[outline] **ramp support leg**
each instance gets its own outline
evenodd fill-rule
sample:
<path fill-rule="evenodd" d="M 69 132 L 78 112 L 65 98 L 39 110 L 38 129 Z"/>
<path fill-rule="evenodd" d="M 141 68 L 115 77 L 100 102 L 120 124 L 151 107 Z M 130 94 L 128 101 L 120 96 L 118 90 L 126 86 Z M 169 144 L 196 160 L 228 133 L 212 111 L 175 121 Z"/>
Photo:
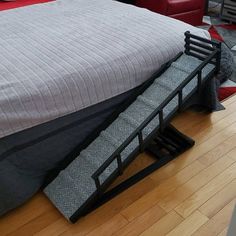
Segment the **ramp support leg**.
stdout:
<path fill-rule="evenodd" d="M 148 146 L 145 150 L 146 151 L 151 154 L 155 157 L 155 162 L 141 170 L 118 185 L 99 196 L 99 197 L 95 204 L 91 208 L 87 210 L 84 214 L 86 214 L 92 211 L 102 205 L 133 185 L 140 181 L 152 173 L 180 155 L 181 154 L 193 146 L 195 142 L 190 138 L 185 135 L 179 131 L 172 125 L 168 125 L 163 131 L 157 133 L 155 137 Z"/>

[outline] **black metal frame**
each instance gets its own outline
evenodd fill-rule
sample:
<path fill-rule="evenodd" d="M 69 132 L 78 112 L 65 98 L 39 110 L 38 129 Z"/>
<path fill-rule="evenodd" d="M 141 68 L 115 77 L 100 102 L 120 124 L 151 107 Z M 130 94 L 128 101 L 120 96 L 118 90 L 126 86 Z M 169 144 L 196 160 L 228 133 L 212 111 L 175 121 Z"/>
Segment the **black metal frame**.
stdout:
<path fill-rule="evenodd" d="M 146 176 L 175 158 L 183 152 L 194 145 L 194 141 L 182 134 L 172 126 L 168 125 L 170 121 L 176 113 L 184 108 L 189 98 L 193 96 L 196 92 L 200 92 L 204 87 L 205 82 L 219 72 L 221 55 L 221 44 L 215 41 L 211 41 L 191 34 L 190 32 L 185 32 L 185 53 L 203 61 L 176 89 L 175 89 L 159 107 L 155 109 L 152 113 L 117 149 L 100 167 L 92 176 L 95 182 L 97 189 L 95 193 L 70 217 L 70 221 L 74 223 L 78 218 L 103 204 L 121 192 L 128 188 L 142 179 Z M 136 97 L 144 92 L 153 82 L 156 78 L 169 68 L 170 65 L 182 55 L 180 52 L 176 57 L 164 65 L 136 92 L 116 111 L 95 131 L 93 135 L 88 138 L 76 151 L 77 154 L 96 138 L 98 134 L 114 121 L 122 111 L 135 101 Z M 137 157 L 137 155 L 145 150 L 151 152 L 157 159 L 154 163 L 147 167 L 117 186 L 107 192 L 106 191 L 109 186 L 115 179 L 117 177 L 122 174 L 124 169 Z M 139 141 L 139 147 L 137 148 L 122 162 L 121 157 L 121 152 L 137 137 Z M 118 168 L 102 183 L 100 183 L 99 177 L 103 172 L 113 161 L 117 162 Z M 157 115 L 159 118 L 159 124 L 153 132 L 143 139 L 143 130 Z M 163 111 L 172 99 L 176 98 L 178 95 L 178 107 L 165 118 L 163 116 Z M 197 78 L 197 86 L 187 97 L 183 98 L 183 90 L 188 83 Z M 203 81 L 202 78 L 202 71 L 209 62 L 215 66 Z M 61 169 L 70 163 L 67 162 L 60 166 Z M 165 153 L 161 152 L 165 148 Z M 74 161 L 70 159 L 69 162 Z"/>
<path fill-rule="evenodd" d="M 185 86 L 192 80 L 193 80 L 196 75 L 198 79 L 198 89 L 201 89 L 202 85 L 202 69 L 210 62 L 216 65 L 216 70 L 219 70 L 220 63 L 220 59 L 217 60 L 219 50 L 205 45 L 201 45 L 204 49 L 210 50 L 211 53 L 191 45 L 201 46 L 195 41 L 192 41 L 191 38 L 196 39 L 201 39 L 202 42 L 209 43 L 209 41 L 207 40 L 194 35 L 192 35 L 188 32 L 185 32 L 186 37 L 185 41 L 186 41 L 185 49 L 186 47 L 185 54 L 193 56 L 205 61 L 197 68 L 172 92 L 160 106 L 153 111 L 148 118 L 144 120 L 142 124 L 137 128 L 103 164 L 92 176 L 96 184 L 98 191 L 102 191 L 102 187 L 99 180 L 99 177 L 108 166 L 116 159 L 118 164 L 119 173 L 123 173 L 123 168 L 121 160 L 121 153 L 134 139 L 138 137 L 139 141 L 139 146 L 140 144 L 139 150 L 144 150 L 148 143 L 144 143 L 142 131 L 158 114 L 159 116 L 159 129 L 163 130 L 165 125 L 164 123 L 163 112 L 164 108 L 168 105 L 171 100 L 177 96 L 178 96 L 179 100 L 178 99 L 179 104 L 178 105 L 179 109 L 182 109 L 182 105 L 185 101 L 183 99 L 182 92 Z M 218 46 L 219 44 L 210 41 L 214 45 Z M 207 58 L 204 58 L 203 55 L 207 55 Z M 215 58 L 215 61 L 211 60 Z M 173 115 L 173 111 L 172 113 L 171 117 Z M 156 131 L 152 133 L 155 134 Z"/>

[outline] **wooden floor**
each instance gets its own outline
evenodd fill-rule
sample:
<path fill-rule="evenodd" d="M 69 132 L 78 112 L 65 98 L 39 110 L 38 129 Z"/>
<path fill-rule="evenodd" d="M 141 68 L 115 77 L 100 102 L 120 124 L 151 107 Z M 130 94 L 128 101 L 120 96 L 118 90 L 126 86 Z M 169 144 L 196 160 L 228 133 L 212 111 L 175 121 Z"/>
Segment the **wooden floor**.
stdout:
<path fill-rule="evenodd" d="M 25 205 L 0 219 L 0 236 L 10 235 L 23 236 L 35 235 L 40 236 L 47 236 L 58 235 L 65 236 L 82 235 L 95 236 L 122 235 L 133 236 L 137 235 L 146 236 L 160 236 L 164 235 L 173 236 L 211 236 L 215 235 L 222 236 L 226 235 L 227 229 L 236 199 L 236 95 L 224 102 L 226 110 L 211 114 L 199 114 L 188 111 L 176 117 L 173 124 L 181 130 L 195 139 L 197 145 L 181 156 L 143 180 L 94 212 L 79 220 L 77 224 L 73 225 L 69 223 L 63 218 L 42 193 L 37 194 L 34 198 Z M 126 177 L 154 160 L 151 157 L 143 153 L 125 172 Z"/>

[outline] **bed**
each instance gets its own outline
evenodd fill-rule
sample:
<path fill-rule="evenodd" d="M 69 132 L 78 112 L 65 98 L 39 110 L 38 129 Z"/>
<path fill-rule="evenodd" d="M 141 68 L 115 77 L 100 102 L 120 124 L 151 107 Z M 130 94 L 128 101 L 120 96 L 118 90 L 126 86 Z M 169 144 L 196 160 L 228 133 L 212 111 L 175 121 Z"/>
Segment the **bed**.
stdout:
<path fill-rule="evenodd" d="M 208 38 L 207 32 L 184 23 L 143 9 L 111 0 L 57 0 L 57 1 L 0 12 L 0 19 L 0 142 L 0 216 L 22 204 L 37 192 L 61 162 L 73 158 L 79 145 L 100 124 L 135 90 L 166 62 L 183 50 L 184 42 L 184 31 L 189 30 L 194 34 Z M 217 100 L 213 95 L 210 105 L 213 110 L 217 104 Z M 214 83 L 208 87 L 214 92 Z"/>

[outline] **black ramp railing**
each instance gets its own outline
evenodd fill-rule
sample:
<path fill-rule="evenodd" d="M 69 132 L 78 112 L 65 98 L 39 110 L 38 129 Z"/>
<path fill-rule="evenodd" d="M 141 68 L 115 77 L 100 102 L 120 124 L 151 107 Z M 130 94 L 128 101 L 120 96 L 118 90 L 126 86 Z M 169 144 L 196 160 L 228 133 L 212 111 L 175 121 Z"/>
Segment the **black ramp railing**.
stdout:
<path fill-rule="evenodd" d="M 220 69 L 221 53 L 221 43 L 213 40 L 209 40 L 192 34 L 188 31 L 186 32 L 185 33 L 185 52 L 187 55 L 191 55 L 201 60 L 205 60 L 213 51 L 217 50 L 217 55 L 214 61 L 212 59 L 210 62 L 215 65 L 216 65 L 216 70 L 218 73 Z"/>
<path fill-rule="evenodd" d="M 194 55 L 197 53 L 193 53 L 189 50 L 193 50 L 193 47 L 189 46 L 192 42 L 191 38 L 199 40 L 200 42 L 207 43 L 213 45 L 213 47 L 209 47 L 204 44 L 204 48 L 210 51 L 206 58 L 202 58 L 203 62 L 178 86 L 148 117 L 141 123 L 141 124 L 116 150 L 99 168 L 92 176 L 95 182 L 97 190 L 100 194 L 101 190 L 101 184 L 99 178 L 100 176 L 111 163 L 115 160 L 117 160 L 118 168 L 118 172 L 121 174 L 124 168 L 124 165 L 121 159 L 121 154 L 124 149 L 137 137 L 139 141 L 139 151 L 142 152 L 145 146 L 145 141 L 143 138 L 143 129 L 157 116 L 159 116 L 159 129 L 163 130 L 165 126 L 165 122 L 164 118 L 163 113 L 164 108 L 169 104 L 171 100 L 178 96 L 178 109 L 180 110 L 185 99 L 183 99 L 183 90 L 188 83 L 193 80 L 197 78 L 197 90 L 200 91 L 202 84 L 202 71 L 205 66 L 210 63 L 215 65 L 214 72 L 217 73 L 219 69 L 218 67 L 220 64 L 220 43 L 213 42 L 209 40 L 193 35 L 188 32 L 185 32 L 186 37 L 185 41 L 186 41 L 185 49 L 186 47 L 186 54 Z M 155 132 L 153 132 L 148 136 L 153 136 Z M 193 42 L 198 44 L 196 45 L 200 46 L 199 42 Z M 195 57 L 199 58 L 199 54 Z M 215 59 L 215 62 L 212 60 Z"/>

